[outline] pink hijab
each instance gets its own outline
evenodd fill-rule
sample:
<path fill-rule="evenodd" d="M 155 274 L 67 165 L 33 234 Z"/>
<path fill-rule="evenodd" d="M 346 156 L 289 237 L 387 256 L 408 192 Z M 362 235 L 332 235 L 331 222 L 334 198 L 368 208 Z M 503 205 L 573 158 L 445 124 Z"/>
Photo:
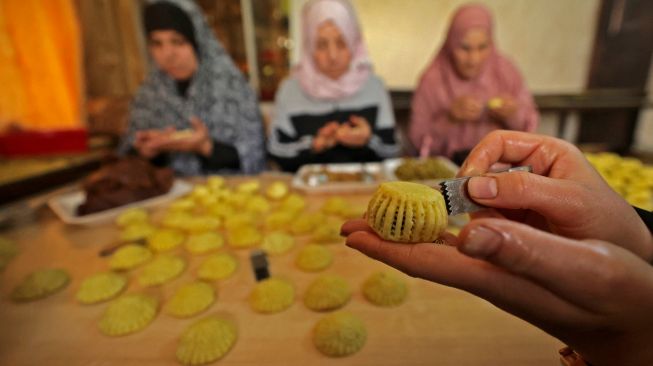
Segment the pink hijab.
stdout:
<path fill-rule="evenodd" d="M 367 50 L 363 40 L 356 14 L 350 3 L 345 0 L 312 0 L 304 6 L 302 17 L 302 36 L 303 40 L 301 57 L 299 63 L 293 70 L 293 75 L 297 77 L 303 90 L 311 96 L 317 99 L 325 99 L 334 100 L 344 98 L 356 93 L 369 78 L 371 66 L 369 62 Z M 314 64 L 312 55 L 315 45 L 317 29 L 325 22 L 331 20 L 341 31 L 352 54 L 352 59 L 349 70 L 336 81 L 319 72 Z"/>
<path fill-rule="evenodd" d="M 493 22 L 491 12 L 483 5 L 469 4 L 459 8 L 454 15 L 445 42 L 433 61 L 423 74 L 413 99 L 411 124 L 409 134 L 411 141 L 416 148 L 424 147 L 425 140 L 430 142 L 429 150 L 431 155 L 443 155 L 450 156 L 457 150 L 470 149 L 484 136 L 493 130 L 501 128 L 528 131 L 533 131 L 537 126 L 539 117 L 530 93 L 526 87 L 518 70 L 509 60 L 497 51 L 492 40 L 490 52 L 479 74 L 473 79 L 462 79 L 456 70 L 453 57 L 453 51 L 460 43 L 468 30 L 475 28 L 481 28 L 487 31 L 489 36 L 493 40 Z M 512 96 L 520 106 L 511 121 L 506 121 L 502 124 L 490 118 L 487 111 L 483 112 L 478 121 L 464 122 L 451 122 L 448 115 L 451 106 L 455 99 L 462 96 L 474 97 L 484 104 L 491 98 L 506 94 Z"/>

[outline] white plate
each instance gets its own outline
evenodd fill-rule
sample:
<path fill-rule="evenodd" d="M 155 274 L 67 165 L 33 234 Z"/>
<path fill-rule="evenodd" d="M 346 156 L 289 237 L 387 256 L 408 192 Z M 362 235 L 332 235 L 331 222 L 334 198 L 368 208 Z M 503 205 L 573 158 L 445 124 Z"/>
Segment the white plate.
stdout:
<path fill-rule="evenodd" d="M 150 207 L 170 201 L 191 191 L 193 186 L 190 183 L 177 179 L 166 194 L 157 196 L 110 209 L 91 214 L 80 216 L 77 215 L 77 207 L 85 201 L 85 193 L 81 190 L 74 191 L 56 196 L 47 201 L 49 206 L 62 221 L 68 224 L 81 225 L 90 225 L 108 222 L 112 220 L 125 210 L 134 207 Z"/>

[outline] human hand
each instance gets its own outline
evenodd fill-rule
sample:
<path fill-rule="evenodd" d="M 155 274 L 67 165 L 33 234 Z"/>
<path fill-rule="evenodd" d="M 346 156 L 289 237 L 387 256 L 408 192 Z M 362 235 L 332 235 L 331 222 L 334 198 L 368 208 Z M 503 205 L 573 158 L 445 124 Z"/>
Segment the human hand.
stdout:
<path fill-rule="evenodd" d="M 140 130 L 135 133 L 134 146 L 141 156 L 147 159 L 150 159 L 157 155 L 161 152 L 159 148 L 160 141 L 166 139 L 166 136 L 174 131 L 174 127 L 167 127 L 164 129 L 156 129 Z"/>
<path fill-rule="evenodd" d="M 344 124 L 339 127 L 336 132 L 336 141 L 344 146 L 353 147 L 358 147 L 365 146 L 368 142 L 371 136 L 371 128 L 368 122 L 365 118 L 358 116 L 351 116 L 349 123 Z"/>
<path fill-rule="evenodd" d="M 484 175 L 469 179 L 467 188 L 470 196 L 474 201 L 497 210 L 482 211 L 471 216 L 475 218 L 498 215 L 573 239 L 586 239 L 593 238 L 613 243 L 631 251 L 648 261 L 653 257 L 653 238 L 645 225 L 630 205 L 609 187 L 574 145 L 556 138 L 513 131 L 494 131 L 486 136 L 470 153 L 459 172 L 460 176 Z M 487 173 L 491 166 L 497 163 L 532 166 L 534 174 L 519 172 L 497 174 Z"/>
<path fill-rule="evenodd" d="M 497 99 L 501 102 L 494 105 L 488 102 L 488 111 L 490 116 L 500 121 L 504 122 L 508 120 L 514 116 L 517 111 L 518 107 L 518 103 L 515 99 L 508 95 L 502 95 L 492 99 Z"/>
<path fill-rule="evenodd" d="M 159 151 L 173 151 L 192 152 L 207 156 L 211 154 L 213 145 L 208 129 L 204 123 L 198 117 L 191 117 L 190 121 L 191 129 L 179 131 L 173 130 L 167 130 L 165 134 L 152 143 Z"/>
<path fill-rule="evenodd" d="M 336 145 L 336 133 L 339 127 L 338 122 L 333 121 L 329 122 L 319 129 L 316 135 L 313 139 L 312 147 L 314 152 L 319 153 L 329 149 Z"/>
<path fill-rule="evenodd" d="M 653 364 L 653 314 L 649 311 L 653 304 L 653 267 L 627 250 L 604 241 L 570 239 L 541 231 L 520 223 L 502 219 L 485 218 L 471 221 L 461 232 L 459 239 L 450 235 L 444 238 L 449 246 L 430 243 L 407 244 L 388 242 L 377 236 L 364 220 L 352 220 L 345 223 L 340 231 L 347 237 L 346 244 L 373 258 L 388 264 L 410 275 L 464 290 L 491 302 L 498 307 L 531 323 L 563 341 L 581 354 L 584 359 L 596 366 L 607 365 L 636 365 Z"/>
<path fill-rule="evenodd" d="M 455 122 L 466 122 L 478 120 L 483 110 L 483 106 L 481 102 L 472 97 L 464 96 L 456 99 L 451 106 L 450 115 Z"/>

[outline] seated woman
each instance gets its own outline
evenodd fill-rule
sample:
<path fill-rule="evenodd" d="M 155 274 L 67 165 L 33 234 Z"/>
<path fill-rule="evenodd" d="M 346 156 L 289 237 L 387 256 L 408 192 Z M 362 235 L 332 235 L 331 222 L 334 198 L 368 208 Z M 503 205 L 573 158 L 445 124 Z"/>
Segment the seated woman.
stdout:
<path fill-rule="evenodd" d="M 444 44 L 431 64 L 423 74 L 413 97 L 411 122 L 409 128 L 409 138 L 415 148 L 420 150 L 420 155 L 443 155 L 452 158 L 464 155 L 489 132 L 498 129 L 534 131 L 538 124 L 539 116 L 531 96 L 516 67 L 496 49 L 493 39 L 493 21 L 489 10 L 480 5 L 465 5 L 458 9 L 453 18 Z"/>
<path fill-rule="evenodd" d="M 381 80 L 373 74 L 355 12 L 348 2 L 339 0 L 315 0 L 306 4 L 303 10 L 303 47 L 300 61 L 290 77 L 281 84 L 276 96 L 276 109 L 268 141 L 268 150 L 285 171 L 295 171 L 303 164 L 336 162 L 375 161 L 395 156 L 400 152 L 394 136 L 394 118 L 389 96 Z"/>
<path fill-rule="evenodd" d="M 171 166 L 178 175 L 195 175 L 216 172 L 240 172 L 248 174 L 260 171 L 264 165 L 263 129 L 257 99 L 244 78 L 216 39 L 196 5 L 189 0 L 168 0 L 153 2 L 145 8 L 144 23 L 147 36 L 149 53 L 155 64 L 148 78 L 140 88 L 131 106 L 129 129 L 120 146 L 121 153 L 132 151 L 157 163 Z"/>

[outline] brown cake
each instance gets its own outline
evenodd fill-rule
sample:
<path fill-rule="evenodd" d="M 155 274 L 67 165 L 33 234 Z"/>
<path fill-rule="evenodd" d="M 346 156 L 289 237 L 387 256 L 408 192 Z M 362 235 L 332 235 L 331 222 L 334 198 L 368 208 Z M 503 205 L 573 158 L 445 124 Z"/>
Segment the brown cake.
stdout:
<path fill-rule="evenodd" d="M 157 168 L 141 158 L 133 157 L 127 157 L 108 162 L 97 171 L 88 176 L 82 185 L 86 195 L 86 201 L 77 208 L 78 215 L 85 215 L 105 210 L 167 193 L 171 187 L 174 179 L 173 171 L 168 168 Z"/>

